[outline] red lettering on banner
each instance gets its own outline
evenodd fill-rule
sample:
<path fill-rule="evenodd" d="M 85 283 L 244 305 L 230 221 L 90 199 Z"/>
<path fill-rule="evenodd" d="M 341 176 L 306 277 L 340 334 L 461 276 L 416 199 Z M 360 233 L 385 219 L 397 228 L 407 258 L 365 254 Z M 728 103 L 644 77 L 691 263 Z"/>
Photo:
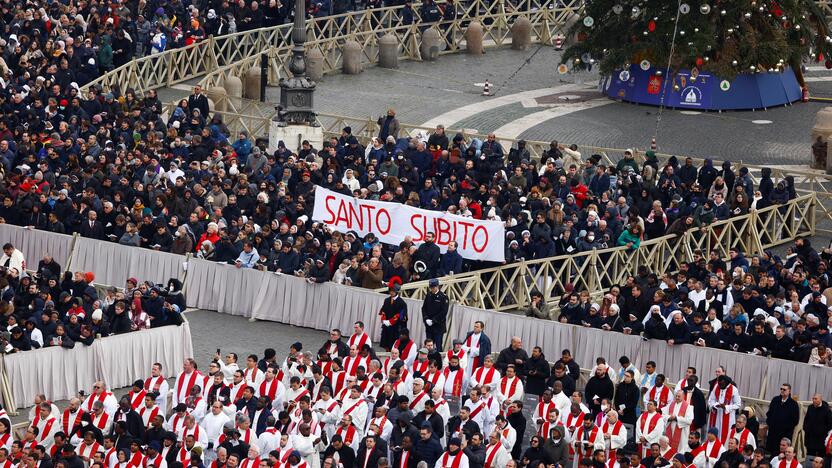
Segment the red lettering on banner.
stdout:
<path fill-rule="evenodd" d="M 423 217 L 419 214 L 415 214 L 411 216 L 410 222 L 411 226 L 417 234 L 412 237 L 413 242 L 419 242 L 423 241 L 424 237 L 424 231 L 419 228 L 417 219 Z"/>
<path fill-rule="evenodd" d="M 435 230 L 436 234 L 436 245 L 447 245 L 453 240 L 450 235 L 450 230 L 451 224 L 444 219 L 440 218 L 435 218 L 436 228 Z"/>
<path fill-rule="evenodd" d="M 429 233 L 435 234 L 435 242 L 444 252 L 451 242 L 456 242 L 461 254 L 467 258 L 480 258 L 495 259 L 502 258 L 502 245 L 491 245 L 492 238 L 499 242 L 502 228 L 492 223 L 435 212 L 430 212 L 402 205 L 394 205 L 366 200 L 360 200 L 328 192 L 322 188 L 317 188 L 324 193 L 319 193 L 320 206 L 317 205 L 313 217 L 338 230 L 356 230 L 363 234 L 371 232 L 377 235 L 385 242 L 394 243 L 409 235 L 416 244 L 423 243 Z"/>
<path fill-rule="evenodd" d="M 473 225 L 475 224 L 468 222 L 464 221 L 460 221 L 456 223 L 460 225 L 464 228 L 463 237 L 463 242 L 462 249 L 467 249 L 468 247 L 468 238 L 469 227 L 475 226 Z"/>
<path fill-rule="evenodd" d="M 338 210 L 335 222 L 336 225 L 341 224 L 342 221 L 345 222 L 348 229 L 352 229 L 352 225 L 348 216 L 348 211 L 343 200 L 341 200 L 339 204 Z"/>
<path fill-rule="evenodd" d="M 348 205 L 349 219 L 347 220 L 348 226 L 351 230 L 353 228 L 352 226 L 353 222 L 357 223 L 359 230 L 364 230 L 364 223 L 363 216 L 360 212 L 363 206 L 359 206 L 358 212 L 354 203 L 349 203 Z"/>
<path fill-rule="evenodd" d="M 334 223 L 336 217 L 334 212 L 331 207 L 330 208 L 329 202 L 336 199 L 337 198 L 331 195 L 329 195 L 325 197 L 325 207 L 327 212 L 330 216 L 330 218 L 322 221 L 326 224 L 330 224 Z"/>
<path fill-rule="evenodd" d="M 392 219 L 389 212 L 385 208 L 380 208 L 377 212 L 375 218 L 375 222 L 376 228 L 380 233 L 382 235 L 386 235 L 391 231 L 392 227 Z M 386 220 L 386 228 L 382 226 L 381 221 L 383 216 Z"/>
<path fill-rule="evenodd" d="M 473 249 L 478 253 L 483 253 L 486 247 L 487 247 L 489 238 L 487 229 L 484 226 L 480 225 L 474 229 L 471 240 Z M 479 248 L 477 245 L 477 234 L 480 230 L 483 233 L 485 238 Z"/>

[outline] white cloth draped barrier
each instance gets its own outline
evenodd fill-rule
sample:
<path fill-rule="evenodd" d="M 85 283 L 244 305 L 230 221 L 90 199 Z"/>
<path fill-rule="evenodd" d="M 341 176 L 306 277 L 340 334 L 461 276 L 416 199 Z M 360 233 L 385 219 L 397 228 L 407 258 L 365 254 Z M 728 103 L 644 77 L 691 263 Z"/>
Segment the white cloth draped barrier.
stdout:
<path fill-rule="evenodd" d="M 99 380 L 104 381 L 108 388 L 118 388 L 131 385 L 136 379 L 149 376 L 152 364 L 156 362 L 162 363 L 165 369 L 175 369 L 181 366 L 182 360 L 193 355 L 193 349 L 188 321 L 180 326 L 168 326 L 97 339 L 90 347 L 79 343 L 72 349 L 52 347 L 6 355 L 3 358 L 15 407 L 20 408 L 30 406 L 33 398 L 37 393 L 42 393 L 52 400 L 62 400 L 77 396 L 79 389 L 89 391 L 92 383 Z"/>
<path fill-rule="evenodd" d="M 450 331 L 454 337 L 464 336 L 471 328 L 474 321 L 481 320 L 486 324 L 485 333 L 492 339 L 492 352 L 498 352 L 509 345 L 512 336 L 520 336 L 527 351 L 534 346 L 541 346 L 549 361 L 557 361 L 563 349 L 570 349 L 579 364 L 586 368 L 592 368 L 597 357 L 604 357 L 610 365 L 617 369 L 619 356 L 627 355 L 641 370 L 649 360 L 655 361 L 659 370 L 667 376 L 669 382 L 676 382 L 683 377 L 687 367 L 691 366 L 696 368 L 701 381 L 700 386 L 707 389 L 707 381 L 714 378 L 713 370 L 721 364 L 737 383 L 742 395 L 753 398 L 770 399 L 779 394 L 779 386 L 783 383 L 791 383 L 794 395 L 801 401 L 809 400 L 814 393 L 828 394 L 828 389 L 832 387 L 832 368 L 813 366 L 807 364 L 710 348 L 704 348 L 687 345 L 670 346 L 664 341 L 644 340 L 640 337 L 542 320 L 506 313 L 492 312 L 465 306 L 455 305 L 453 309 L 453 320 Z"/>
<path fill-rule="evenodd" d="M 68 259 L 72 250 L 73 240 L 72 235 L 57 234 L 46 231 L 25 228 L 8 224 L 0 224 L 0 240 L 3 244 L 9 242 L 24 254 L 27 264 L 27 269 L 34 270 L 45 254 L 51 254 L 53 258 L 62 268 L 66 269 Z"/>
<path fill-rule="evenodd" d="M 323 330 L 338 328 L 348 335 L 354 322 L 363 320 L 376 341 L 381 333 L 378 312 L 386 296 L 368 290 L 329 283 L 314 284 L 290 275 L 279 275 L 160 252 L 78 237 L 74 243 L 73 237 L 0 224 L 0 241 L 11 242 L 26 255 L 29 263 L 35 265 L 41 256 L 48 251 L 66 270 L 68 258 L 72 255 L 71 269 L 94 272 L 98 283 L 120 286 L 131 276 L 163 283 L 170 277 L 184 278 L 188 306 Z M 540 345 L 552 360 L 556 360 L 562 349 L 570 349 L 584 366 L 591 366 L 596 356 L 603 356 L 616 367 L 619 356 L 626 355 L 641 368 L 649 360 L 654 360 L 672 382 L 678 381 L 688 366 L 696 367 L 702 380 L 710 380 L 715 366 L 724 365 L 745 396 L 768 399 L 778 394 L 779 384 L 789 382 L 799 400 L 807 400 L 814 393 L 832 388 L 832 369 L 800 363 L 687 345 L 669 346 L 663 341 L 645 341 L 638 337 L 452 304 L 450 337 L 463 337 L 477 320 L 484 321 L 495 352 L 509 345 L 512 336 L 521 336 L 526 347 Z M 191 351 L 189 335 L 186 353 L 167 348 L 163 341 L 143 342 L 144 332 L 96 341 L 93 347 L 79 352 L 80 344 L 73 352 L 86 353 L 84 358 L 62 358 L 66 350 L 49 349 L 7 356 L 6 361 L 14 396 L 24 396 L 17 404 L 27 404 L 35 388 L 58 389 L 58 394 L 49 394 L 53 398 L 64 398 L 73 395 L 91 380 L 89 376 L 114 376 L 114 386 L 131 384 L 130 376 L 143 375 L 149 367 L 140 351 L 140 343 L 154 354 L 178 355 L 176 361 Z M 421 318 L 421 300 L 405 299 L 408 305 L 411 338 L 420 343 L 424 338 L 424 328 Z M 130 349 L 97 357 L 95 349 L 116 338 L 130 344 Z M 25 368 L 43 370 L 37 378 Z M 187 276 L 182 265 L 187 261 Z M 175 367 L 179 362 L 168 362 Z"/>
<path fill-rule="evenodd" d="M 71 266 L 72 270 L 89 271 L 95 273 L 95 282 L 123 288 L 128 277 L 134 277 L 142 281 L 148 280 L 158 284 L 165 284 L 169 278 L 176 278 L 181 279 L 184 272 L 182 265 L 186 260 L 185 256 L 147 249 L 121 245 L 116 243 L 106 242 L 79 236 L 75 243 Z"/>
<path fill-rule="evenodd" d="M 311 284 L 304 279 L 289 275 L 280 275 L 249 269 L 239 269 L 231 265 L 220 264 L 199 259 L 191 259 L 188 264 L 188 273 L 185 284 L 188 306 L 219 311 L 225 313 L 263 320 L 273 321 L 320 330 L 341 329 L 346 335 L 350 335 L 354 321 L 363 321 L 375 340 L 380 338 L 380 326 L 378 313 L 386 296 L 369 290 L 329 283 Z M 408 306 L 409 327 L 412 339 L 419 342 L 424 339 L 425 333 L 421 315 L 422 300 L 404 299 Z"/>

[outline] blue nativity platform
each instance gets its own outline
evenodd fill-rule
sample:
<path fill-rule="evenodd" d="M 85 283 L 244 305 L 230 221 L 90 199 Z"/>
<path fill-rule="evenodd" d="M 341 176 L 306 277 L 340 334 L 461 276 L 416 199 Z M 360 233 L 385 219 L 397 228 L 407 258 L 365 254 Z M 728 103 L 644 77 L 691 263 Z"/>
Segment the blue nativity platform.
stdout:
<path fill-rule="evenodd" d="M 609 98 L 627 102 L 659 106 L 662 92 L 666 91 L 665 107 L 716 111 L 761 109 L 789 104 L 801 99 L 801 89 L 791 68 L 786 68 L 784 72 L 770 73 L 766 72 L 737 75 L 730 83 L 703 70 L 692 81 L 690 70 L 681 70 L 665 85 L 666 75 L 657 76 L 655 67 L 644 71 L 637 63 L 625 71 L 615 71 L 612 76 L 604 77 L 601 82 L 601 89 Z M 674 91 L 674 81 L 680 88 Z"/>

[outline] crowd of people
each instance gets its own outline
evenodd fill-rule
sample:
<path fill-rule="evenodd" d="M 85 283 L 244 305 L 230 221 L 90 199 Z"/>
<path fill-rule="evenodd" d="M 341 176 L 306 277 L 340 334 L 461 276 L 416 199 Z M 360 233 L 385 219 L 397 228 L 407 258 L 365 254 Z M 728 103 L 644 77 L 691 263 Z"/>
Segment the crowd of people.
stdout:
<path fill-rule="evenodd" d="M 739 249 L 730 249 L 728 261 L 721 260 L 718 251 L 705 252 L 695 251 L 691 262 L 681 263 L 677 273 L 653 273 L 643 266 L 623 284 L 610 287 L 596 303 L 588 291 L 577 291 L 569 287 L 560 300 L 557 311 L 551 310 L 540 292 L 534 291 L 525 315 L 571 324 L 665 341 L 670 345 L 688 344 L 702 347 L 717 348 L 826 366 L 832 365 L 832 304 L 828 304 L 830 280 L 826 267 L 832 255 L 831 249 L 814 250 L 809 239 L 798 239 L 793 246 L 788 247 L 784 259 L 769 251 L 747 259 Z"/>
<path fill-rule="evenodd" d="M 453 340 L 448 351 L 429 337 L 420 344 L 411 340 L 406 328 L 390 346 L 375 346 L 362 322 L 356 322 L 349 338 L 335 328 L 321 347 L 293 343 L 282 360 L 272 348 L 259 355 L 215 354 L 204 374 L 193 359 L 186 359 L 174 379 L 157 363 L 119 399 L 101 382 L 94 383 L 89 394 L 82 392 L 62 410 L 43 395 L 36 395 L 29 417 L 30 423 L 20 441 L 9 436 L 9 417 L 0 414 L 0 463 L 7 467 L 102 468 L 264 468 L 375 467 L 496 468 L 514 467 L 647 468 L 670 466 L 681 468 L 828 468 L 832 459 L 832 412 L 820 394 L 814 396 L 802 424 L 806 460 L 798 460 L 793 436 L 799 427 L 799 407 L 785 382 L 763 416 L 741 402 L 741 390 L 720 365 L 711 380 L 690 366 L 675 384 L 650 360 L 641 367 L 621 355 L 617 367 L 598 357 L 585 384 L 577 360 L 565 349 L 556 362 L 548 362 L 541 348 L 535 346 L 529 355 L 518 337 L 508 347 L 493 354 L 485 323 L 476 322 L 470 332 Z"/>
<path fill-rule="evenodd" d="M 42 86 L 50 93 L 53 85 L 58 85 L 59 95 L 71 102 L 70 90 L 81 86 L 135 59 L 204 41 L 211 36 L 219 36 L 277 26 L 294 21 L 294 1 L 271 0 L 267 2 L 254 0 L 149 1 L 121 0 L 112 2 L 91 2 L 80 5 L 42 1 L 8 2 L 3 12 L 3 28 L 0 32 L 2 91 L 7 103 L 17 94 L 38 94 Z M 417 17 L 410 2 L 371 0 L 316 0 L 307 2 L 305 16 L 318 18 L 385 6 L 404 5 L 400 14 L 405 24 L 413 23 L 416 17 L 425 23 L 451 19 L 457 15 L 453 1 L 437 5 L 431 0 L 422 3 Z"/>
<path fill-rule="evenodd" d="M 232 136 L 219 114 L 210 115 L 208 100 L 200 86 L 163 121 L 162 104 L 152 89 L 142 97 L 131 90 L 103 93 L 94 88 L 82 97 L 71 84 L 50 79 L 17 88 L 0 110 L 6 118 L 0 125 L 0 162 L 5 173 L 0 186 L 0 218 L 3 222 L 180 254 L 191 252 L 203 258 L 250 268 L 296 274 L 321 282 L 332 281 L 377 289 L 395 276 L 405 283 L 495 265 L 461 257 L 453 244 L 442 257 L 432 239 L 418 244 L 407 238 L 399 245 L 381 244 L 373 233 L 335 232 L 311 218 L 316 185 L 359 198 L 390 201 L 481 219 L 498 220 L 506 225 L 505 256 L 507 263 L 619 246 L 637 249 L 643 240 L 686 231 L 774 204 L 782 204 L 796 196 L 793 179 L 772 180 L 767 168 L 756 185 L 744 167 L 736 171 L 728 161 L 718 170 L 708 159 L 698 168 L 691 159 L 660 162 L 651 150 L 639 164 L 636 150 L 627 150 L 615 165 L 605 164 L 600 155 L 583 156 L 576 145 L 566 146 L 554 141 L 539 161 L 532 158 L 524 142 L 505 149 L 492 133 L 484 141 L 446 134 L 441 124 L 433 133 L 412 137 L 404 135 L 393 108 L 379 119 L 379 134 L 365 148 L 348 127 L 316 149 L 305 143 L 297 151 L 282 144 L 269 155 L 265 142 L 243 132 Z M 414 266 L 421 260 L 426 267 L 416 273 Z"/>
<path fill-rule="evenodd" d="M 64 272 L 61 266 L 48 253 L 36 264 L 36 269 L 27 264 L 25 254 L 9 243 L 5 243 L 0 256 L 0 283 L 3 331 L 0 332 L 0 353 L 12 353 L 53 346 L 72 348 L 81 343 L 88 346 L 97 338 L 155 327 L 180 324 L 182 320 L 180 314 L 186 307 L 180 280 L 170 279 L 167 286 L 129 279 L 125 289 L 108 289 L 102 298 L 94 285 L 95 275 L 91 272 Z"/>

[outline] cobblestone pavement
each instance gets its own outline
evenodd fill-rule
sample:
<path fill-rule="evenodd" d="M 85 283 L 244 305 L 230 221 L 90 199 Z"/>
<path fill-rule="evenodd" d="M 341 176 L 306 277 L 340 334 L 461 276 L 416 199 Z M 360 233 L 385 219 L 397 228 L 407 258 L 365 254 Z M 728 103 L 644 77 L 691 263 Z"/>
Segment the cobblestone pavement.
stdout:
<path fill-rule="evenodd" d="M 391 106 L 397 109 L 400 122 L 423 123 L 461 107 L 473 105 L 478 108 L 456 122 L 446 121 L 445 125 L 487 132 L 551 107 L 527 100 L 516 100 L 491 107 L 486 102 L 520 92 L 584 82 L 588 91 L 595 88 L 598 75 L 590 73 L 560 75 L 554 70 L 560 55 L 546 46 L 526 65 L 521 66 L 535 52 L 536 47 L 524 52 L 506 49 L 490 50 L 483 56 L 447 55 L 433 63 L 404 61 L 396 71 L 369 66 L 361 75 L 328 74 L 318 85 L 315 108 L 320 112 L 357 117 L 376 117 Z M 816 112 L 826 104 L 816 102 L 753 112 L 699 113 L 667 109 L 663 112 L 658 142 L 660 151 L 704 157 L 726 158 L 754 163 L 775 162 L 782 165 L 805 164 L 809 158 L 809 136 Z M 550 140 L 596 146 L 647 148 L 655 131 L 658 108 L 621 103 L 611 103 L 586 109 L 576 109 L 518 130 L 518 137 L 537 140 Z M 810 82 L 813 95 L 832 95 L 832 81 Z M 496 97 L 482 97 L 480 84 L 488 78 Z M 809 76 L 828 77 L 831 72 L 814 69 Z M 276 101 L 279 91 L 271 87 L 268 95 L 270 101 Z"/>

